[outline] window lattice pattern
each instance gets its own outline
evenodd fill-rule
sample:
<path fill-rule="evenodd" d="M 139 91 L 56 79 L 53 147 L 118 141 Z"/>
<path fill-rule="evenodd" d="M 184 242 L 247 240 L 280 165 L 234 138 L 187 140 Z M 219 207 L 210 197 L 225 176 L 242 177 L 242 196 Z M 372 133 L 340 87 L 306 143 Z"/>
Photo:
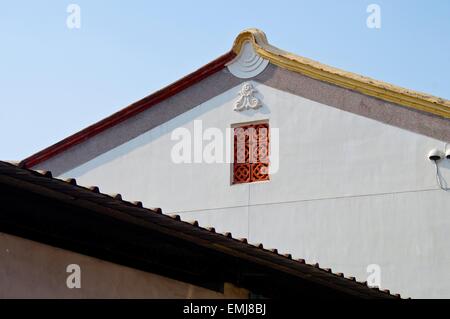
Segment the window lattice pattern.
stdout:
<path fill-rule="evenodd" d="M 233 176 L 233 184 L 246 183 L 269 180 L 269 127 L 268 123 L 262 123 L 258 124 L 247 125 L 234 128 L 234 153 Z"/>

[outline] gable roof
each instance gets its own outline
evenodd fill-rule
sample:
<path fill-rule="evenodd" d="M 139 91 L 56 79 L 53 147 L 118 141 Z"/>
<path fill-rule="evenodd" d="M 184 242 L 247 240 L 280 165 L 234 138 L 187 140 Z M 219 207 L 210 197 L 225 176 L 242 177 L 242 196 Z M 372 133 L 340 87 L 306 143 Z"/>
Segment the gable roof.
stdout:
<path fill-rule="evenodd" d="M 366 282 L 357 282 L 354 277 L 346 278 L 343 274 L 320 268 L 319 264 L 309 265 L 302 259 L 294 260 L 290 254 L 280 255 L 276 249 L 268 250 L 260 244 L 249 244 L 246 239 L 234 239 L 231 233 L 219 234 L 212 228 L 207 229 L 200 227 L 197 221 L 183 222 L 178 215 L 165 216 L 159 208 L 150 209 L 144 208 L 141 202 L 130 202 L 123 200 L 120 194 L 109 195 L 101 193 L 97 186 L 86 188 L 78 185 L 75 179 L 62 180 L 53 177 L 50 171 L 37 171 L 21 168 L 13 164 L 0 161 L 0 189 L 5 196 L 3 203 L 10 208 L 0 210 L 0 231 L 21 237 L 150 272 L 155 272 L 197 284 L 226 281 L 267 297 L 298 296 L 337 298 L 372 298 L 393 299 L 401 296 L 391 294 L 389 290 L 368 287 Z"/>
<path fill-rule="evenodd" d="M 269 44 L 264 33 L 257 29 L 246 29 L 238 35 L 231 50 L 227 53 L 201 68 L 166 87 L 134 103 L 104 119 L 23 160 L 20 164 L 25 167 L 33 167 L 66 150 L 132 117 L 173 96 L 226 67 L 231 62 L 241 53 L 244 43 L 250 42 L 257 54 L 271 63 L 282 68 L 325 82 L 344 88 L 359 92 L 369 96 L 446 119 L 450 119 L 450 101 L 445 99 L 407 89 L 325 65 L 320 63 L 279 49 Z"/>
<path fill-rule="evenodd" d="M 349 89 L 390 102 L 440 116 L 450 119 L 450 101 L 445 99 L 411 90 L 342 70 L 281 50 L 269 44 L 264 33 L 257 29 L 248 29 L 239 34 L 233 46 L 233 52 L 239 53 L 245 41 L 250 41 L 258 54 L 272 63 L 283 68 L 305 75 L 309 77 Z"/>

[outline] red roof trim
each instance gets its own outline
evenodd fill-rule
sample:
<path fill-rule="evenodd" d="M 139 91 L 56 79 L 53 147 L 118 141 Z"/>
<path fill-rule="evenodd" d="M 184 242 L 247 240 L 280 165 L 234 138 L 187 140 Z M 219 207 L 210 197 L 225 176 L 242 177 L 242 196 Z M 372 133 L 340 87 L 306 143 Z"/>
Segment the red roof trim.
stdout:
<path fill-rule="evenodd" d="M 104 131 L 133 116 L 174 95 L 224 68 L 226 64 L 235 58 L 236 54 L 231 51 L 220 57 L 194 72 L 186 76 L 164 88 L 132 104 L 102 120 L 80 131 L 35 154 L 25 159 L 21 163 L 21 167 L 31 168 L 68 149 Z"/>

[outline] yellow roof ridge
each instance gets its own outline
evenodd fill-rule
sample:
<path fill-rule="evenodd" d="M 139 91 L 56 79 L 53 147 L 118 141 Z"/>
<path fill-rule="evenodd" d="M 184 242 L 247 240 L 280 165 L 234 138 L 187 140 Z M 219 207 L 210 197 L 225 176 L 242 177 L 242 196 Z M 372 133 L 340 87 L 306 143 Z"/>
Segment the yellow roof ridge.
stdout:
<path fill-rule="evenodd" d="M 450 101 L 442 98 L 404 88 L 391 84 L 322 64 L 313 60 L 290 53 L 270 45 L 264 32 L 258 29 L 252 28 L 243 31 L 238 35 L 233 45 L 232 51 L 239 55 L 243 44 L 246 40 L 251 42 L 256 53 L 273 64 L 288 70 L 303 74 L 309 77 L 349 89 L 390 102 L 450 119 Z"/>

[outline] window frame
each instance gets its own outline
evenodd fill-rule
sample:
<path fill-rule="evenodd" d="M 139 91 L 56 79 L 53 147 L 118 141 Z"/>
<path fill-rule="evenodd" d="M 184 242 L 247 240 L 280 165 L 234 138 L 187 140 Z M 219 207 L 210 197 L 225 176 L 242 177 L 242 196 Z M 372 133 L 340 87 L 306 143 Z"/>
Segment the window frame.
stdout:
<path fill-rule="evenodd" d="M 236 123 L 231 125 L 232 136 L 231 155 L 232 160 L 230 166 L 230 185 L 232 186 L 241 185 L 245 185 L 259 183 L 266 183 L 270 181 L 270 149 L 271 145 L 270 140 L 270 124 L 268 119 L 264 119 L 260 120 L 247 122 Z M 267 175 L 267 179 L 261 180 L 251 180 L 247 182 L 235 182 L 235 157 L 235 129 L 240 127 L 261 125 L 266 123 L 268 131 L 268 148 L 267 152 L 268 160 L 267 166 L 269 171 Z M 260 162 L 250 163 L 248 164 L 256 164 Z"/>

